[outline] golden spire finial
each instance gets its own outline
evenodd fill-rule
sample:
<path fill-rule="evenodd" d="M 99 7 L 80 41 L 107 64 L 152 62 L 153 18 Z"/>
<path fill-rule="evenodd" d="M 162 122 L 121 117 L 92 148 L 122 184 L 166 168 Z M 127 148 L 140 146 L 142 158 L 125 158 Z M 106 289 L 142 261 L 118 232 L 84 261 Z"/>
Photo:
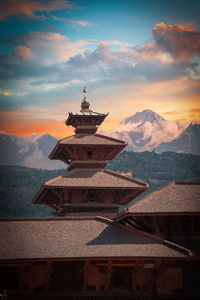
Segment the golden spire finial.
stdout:
<path fill-rule="evenodd" d="M 83 89 L 84 96 L 84 100 L 88 99 L 87 98 L 86 94 L 87 92 L 87 90 L 85 86 Z"/>
<path fill-rule="evenodd" d="M 83 89 L 84 97 L 83 101 L 81 103 L 81 112 L 90 112 L 91 110 L 89 108 L 90 105 L 88 101 L 87 102 L 87 97 L 86 96 L 87 90 L 85 86 Z"/>

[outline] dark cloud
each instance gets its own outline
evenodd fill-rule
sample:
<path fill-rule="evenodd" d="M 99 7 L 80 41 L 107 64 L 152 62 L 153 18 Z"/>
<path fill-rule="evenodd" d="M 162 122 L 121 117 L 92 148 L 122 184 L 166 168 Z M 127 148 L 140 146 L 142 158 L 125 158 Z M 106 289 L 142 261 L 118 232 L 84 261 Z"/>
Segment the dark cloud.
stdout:
<path fill-rule="evenodd" d="M 167 52 L 176 60 L 189 60 L 196 54 L 200 54 L 200 32 L 192 28 L 186 26 L 180 25 L 167 25 L 163 23 L 155 25 L 152 32 L 157 47 L 161 49 L 162 51 Z"/>
<path fill-rule="evenodd" d="M 25 15 L 32 18 L 36 16 L 35 13 L 39 11 L 39 12 L 43 11 L 47 12 L 62 9 L 71 9 L 72 7 L 72 3 L 66 0 L 1 0 L 0 5 L 0 20 L 2 20 L 11 15 Z"/>

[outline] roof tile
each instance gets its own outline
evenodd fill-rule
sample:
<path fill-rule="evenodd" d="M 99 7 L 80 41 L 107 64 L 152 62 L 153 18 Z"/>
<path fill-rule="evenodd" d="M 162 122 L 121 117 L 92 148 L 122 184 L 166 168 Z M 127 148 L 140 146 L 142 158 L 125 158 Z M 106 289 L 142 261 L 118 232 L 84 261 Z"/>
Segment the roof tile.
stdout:
<path fill-rule="evenodd" d="M 138 232 L 132 232 L 117 225 L 109 224 L 107 222 L 96 220 L 69 220 L 47 220 L 5 221 L 0 221 L 0 260 L 20 259 L 67 258 L 105 257 L 185 257 L 187 252 L 181 250 L 173 247 L 151 237 Z"/>
<path fill-rule="evenodd" d="M 128 208 L 128 212 L 135 213 L 195 213 L 200 212 L 200 184 L 177 183 L 173 182 L 168 185 L 148 195 L 134 204 Z"/>

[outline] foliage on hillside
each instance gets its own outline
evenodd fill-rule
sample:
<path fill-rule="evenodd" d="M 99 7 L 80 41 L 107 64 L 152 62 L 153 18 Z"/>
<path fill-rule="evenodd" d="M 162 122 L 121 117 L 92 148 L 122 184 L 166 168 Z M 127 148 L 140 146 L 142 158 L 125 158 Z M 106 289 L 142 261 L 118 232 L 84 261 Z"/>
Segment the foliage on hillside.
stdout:
<path fill-rule="evenodd" d="M 47 170 L 37 169 L 15 166 L 1 166 L 0 173 L 0 218 L 15 217 L 37 217 L 52 216 L 52 210 L 46 206 L 40 205 L 32 205 L 31 201 L 35 195 L 40 189 L 43 182 L 59 175 L 65 172 L 65 169 L 57 170 Z"/>
<path fill-rule="evenodd" d="M 170 152 L 166 152 L 161 154 L 157 154 L 153 152 L 145 152 L 141 153 L 129 152 L 124 151 L 117 156 L 113 161 L 109 162 L 107 168 L 117 172 L 128 173 L 133 177 L 147 182 L 150 186 L 148 193 L 165 185 L 171 181 L 200 181 L 200 156 Z M 63 169 L 59 170 L 44 170 L 13 166 L 2 166 L 0 172 L 0 218 L 21 217 L 37 217 L 52 216 L 52 210 L 49 208 L 42 205 L 35 205 L 31 204 L 31 201 L 34 196 L 39 190 L 43 182 L 57 176 L 67 171 Z"/>
<path fill-rule="evenodd" d="M 126 173 L 134 178 L 142 180 L 149 184 L 150 188 L 143 194 L 142 194 L 140 198 L 153 191 L 167 184 L 172 181 L 177 181 L 200 182 L 200 156 L 196 156 L 191 154 L 178 153 L 174 152 L 166 152 L 159 154 L 152 152 L 132 152 L 122 151 L 114 160 L 109 162 L 107 168 L 117 172 L 122 172 Z"/>

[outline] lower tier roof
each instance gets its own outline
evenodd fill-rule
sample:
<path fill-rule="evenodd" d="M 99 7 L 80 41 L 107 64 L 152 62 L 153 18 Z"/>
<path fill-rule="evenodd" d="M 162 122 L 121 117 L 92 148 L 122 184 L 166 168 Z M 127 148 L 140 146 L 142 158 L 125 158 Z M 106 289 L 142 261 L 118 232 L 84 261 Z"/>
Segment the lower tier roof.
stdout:
<path fill-rule="evenodd" d="M 75 168 L 61 175 L 49 180 L 44 183 L 42 187 L 33 199 L 31 203 L 38 204 L 47 204 L 48 197 L 49 191 L 57 189 L 84 190 L 107 190 L 118 191 L 118 196 L 115 204 L 122 205 L 127 203 L 139 195 L 143 192 L 148 188 L 148 184 L 143 182 L 108 170 L 102 169 L 81 169 Z M 57 195 L 53 195 L 54 201 L 59 208 L 60 205 L 57 200 Z M 126 195 L 126 199 L 124 198 Z"/>
<path fill-rule="evenodd" d="M 153 258 L 160 257 L 169 258 L 184 258 L 191 255 L 190 251 L 179 246 L 139 231 L 126 229 L 121 225 L 113 224 L 112 221 L 104 218 L 91 219 L 33 220 L 0 221 L 0 260 L 39 259 L 80 258 L 78 259 L 91 258 L 127 257 L 132 258 L 136 257 Z"/>

